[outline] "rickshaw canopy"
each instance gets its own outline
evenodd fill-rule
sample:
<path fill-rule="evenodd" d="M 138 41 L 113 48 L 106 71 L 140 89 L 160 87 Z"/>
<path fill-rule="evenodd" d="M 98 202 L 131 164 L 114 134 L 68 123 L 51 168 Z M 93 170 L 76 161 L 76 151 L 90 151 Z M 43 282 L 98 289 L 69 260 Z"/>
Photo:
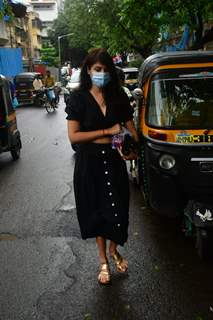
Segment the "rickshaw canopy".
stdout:
<path fill-rule="evenodd" d="M 139 87 L 142 87 L 146 81 L 147 81 L 150 76 L 157 68 L 161 66 L 171 65 L 186 64 L 205 63 L 213 62 L 213 51 L 179 51 L 177 52 L 169 52 L 159 53 L 149 56 L 143 63 L 140 68 L 139 73 Z"/>

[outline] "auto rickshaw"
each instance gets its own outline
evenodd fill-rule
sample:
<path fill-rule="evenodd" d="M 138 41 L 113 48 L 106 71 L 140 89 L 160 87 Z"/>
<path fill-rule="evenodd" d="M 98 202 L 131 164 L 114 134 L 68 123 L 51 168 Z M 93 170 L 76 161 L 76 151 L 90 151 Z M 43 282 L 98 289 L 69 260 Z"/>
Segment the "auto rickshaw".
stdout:
<path fill-rule="evenodd" d="M 17 160 L 20 156 L 21 142 L 20 133 L 17 128 L 16 115 L 15 111 L 12 104 L 12 98 L 11 96 L 9 82 L 4 76 L 0 75 L 0 153 L 10 151 L 12 156 L 13 160 Z"/>
<path fill-rule="evenodd" d="M 213 51 L 194 52 L 186 51 L 155 54 L 147 58 L 142 65 L 139 72 L 139 88 L 134 91 L 137 98 L 138 112 L 136 119 L 136 124 L 140 139 L 140 145 L 139 158 L 137 164 L 137 181 L 142 190 L 147 204 L 158 213 L 172 217 L 183 216 L 185 234 L 196 237 L 196 244 L 200 258 L 208 258 L 213 256 Z"/>
<path fill-rule="evenodd" d="M 130 91 L 134 90 L 137 86 L 138 78 L 138 68 L 134 67 L 126 67 L 121 69 L 123 70 L 125 77 L 125 85 Z"/>
<path fill-rule="evenodd" d="M 40 75 L 40 73 L 34 72 L 24 72 L 15 76 L 14 81 L 16 89 L 16 96 L 20 106 L 22 103 L 22 105 L 26 104 L 30 105 L 34 104 L 35 95 L 34 92 L 35 90 L 33 86 L 33 82 L 35 79 L 36 75 Z"/>

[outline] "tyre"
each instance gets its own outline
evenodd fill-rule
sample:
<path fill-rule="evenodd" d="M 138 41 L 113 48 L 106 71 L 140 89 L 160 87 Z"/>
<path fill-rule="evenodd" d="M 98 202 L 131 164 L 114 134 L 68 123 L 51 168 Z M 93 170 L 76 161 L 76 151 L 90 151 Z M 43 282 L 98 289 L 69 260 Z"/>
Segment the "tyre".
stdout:
<path fill-rule="evenodd" d="M 194 226 L 192 222 L 188 217 L 189 216 L 183 215 L 181 223 L 181 227 L 182 231 L 184 234 L 186 238 L 191 238 L 194 234 Z"/>
<path fill-rule="evenodd" d="M 15 150 L 11 150 L 11 155 L 14 161 L 18 160 L 20 157 L 20 149 L 13 149 Z"/>
<path fill-rule="evenodd" d="M 46 111 L 49 113 L 51 113 L 55 111 L 55 102 L 53 103 L 52 101 L 51 104 L 48 100 L 45 104 Z"/>
<path fill-rule="evenodd" d="M 60 96 L 58 95 L 56 95 L 56 99 L 55 100 L 56 104 L 59 104 L 60 98 Z"/>
<path fill-rule="evenodd" d="M 51 102 L 51 105 L 54 112 L 56 107 L 56 102 L 54 98 Z"/>
<path fill-rule="evenodd" d="M 197 228 L 196 231 L 196 246 L 199 257 L 203 260 L 209 261 L 207 260 L 212 260 L 213 256 L 213 237 L 212 230 L 210 233 L 210 230 L 202 228 Z"/>

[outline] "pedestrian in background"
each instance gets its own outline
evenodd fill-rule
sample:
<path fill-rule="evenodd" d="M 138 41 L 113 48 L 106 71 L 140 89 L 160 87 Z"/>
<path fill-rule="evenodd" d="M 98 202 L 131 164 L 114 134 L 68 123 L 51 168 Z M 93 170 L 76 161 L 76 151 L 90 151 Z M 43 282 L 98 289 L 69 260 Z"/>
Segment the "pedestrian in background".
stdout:
<path fill-rule="evenodd" d="M 17 108 L 19 104 L 16 96 L 16 90 L 14 82 L 12 78 L 8 78 L 10 90 L 12 102 L 13 108 L 15 109 Z"/>
<path fill-rule="evenodd" d="M 98 279 L 101 284 L 108 284 L 110 281 L 110 271 L 107 253 L 107 240 L 109 240 L 109 255 L 113 260 L 119 272 L 125 273 L 128 268 L 128 262 L 118 253 L 117 246 L 119 245 L 123 246 L 128 237 L 129 209 L 129 183 L 125 160 L 126 158 L 120 154 L 117 150 L 112 148 L 112 136 L 121 133 L 121 124 L 123 123 L 131 132 L 136 141 L 137 135 L 132 118 L 132 109 L 129 103 L 129 99 L 121 87 L 112 59 L 105 49 L 98 48 L 91 51 L 86 58 L 81 69 L 79 88 L 72 92 L 66 109 L 68 124 L 68 133 L 70 141 L 79 145 L 76 155 L 74 174 L 74 188 L 78 220 L 80 225 L 81 234 L 83 239 L 92 238 L 96 238 L 98 248 L 100 263 L 100 270 Z M 130 155 L 129 158 L 136 156 Z"/>
<path fill-rule="evenodd" d="M 41 75 L 39 74 L 38 73 L 35 77 L 34 81 L 33 82 L 33 86 L 34 90 L 38 93 L 42 90 L 43 86 L 44 86 L 42 81 L 41 79 Z"/>

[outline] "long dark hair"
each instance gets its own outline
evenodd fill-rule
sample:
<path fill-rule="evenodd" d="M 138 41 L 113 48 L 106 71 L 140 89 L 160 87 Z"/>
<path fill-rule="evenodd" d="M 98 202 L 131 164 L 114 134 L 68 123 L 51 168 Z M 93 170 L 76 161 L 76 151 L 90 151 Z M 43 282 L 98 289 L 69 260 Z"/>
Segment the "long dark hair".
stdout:
<path fill-rule="evenodd" d="M 110 97 L 108 96 L 113 96 L 119 93 L 121 89 L 120 82 L 113 62 L 111 57 L 105 48 L 96 48 L 92 50 L 91 50 L 85 59 L 83 63 L 80 75 L 80 89 L 86 90 L 90 90 L 92 86 L 92 82 L 89 74 L 88 73 L 88 69 L 90 69 L 94 64 L 98 62 L 106 66 L 108 72 L 109 72 L 111 78 L 110 82 L 103 88 L 103 90 L 105 98 Z"/>

